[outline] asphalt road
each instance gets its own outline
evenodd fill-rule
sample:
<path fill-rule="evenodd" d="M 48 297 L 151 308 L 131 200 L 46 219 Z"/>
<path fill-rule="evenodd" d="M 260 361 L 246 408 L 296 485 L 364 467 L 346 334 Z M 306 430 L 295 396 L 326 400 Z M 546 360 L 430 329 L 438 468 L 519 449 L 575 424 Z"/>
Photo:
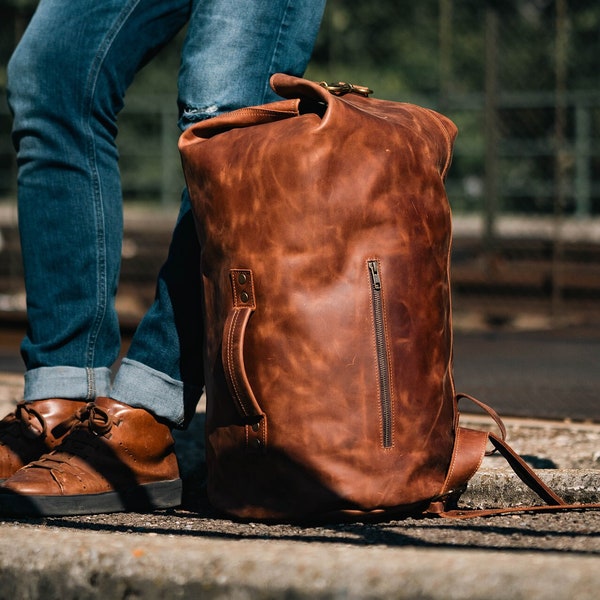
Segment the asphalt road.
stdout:
<path fill-rule="evenodd" d="M 600 422 L 600 327 L 588 327 L 556 330 L 520 332 L 508 331 L 465 333 L 458 331 L 455 335 L 455 378 L 457 390 L 470 394 L 491 405 L 502 415 L 550 419 Z"/>

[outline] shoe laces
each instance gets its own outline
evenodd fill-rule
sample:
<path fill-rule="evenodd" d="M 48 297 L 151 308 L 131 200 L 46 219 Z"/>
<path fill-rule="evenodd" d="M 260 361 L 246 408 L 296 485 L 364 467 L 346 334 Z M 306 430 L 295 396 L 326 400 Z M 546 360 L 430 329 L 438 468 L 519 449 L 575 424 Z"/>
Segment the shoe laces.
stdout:
<path fill-rule="evenodd" d="M 0 441 L 10 435 L 21 434 L 30 439 L 44 438 L 47 433 L 47 426 L 44 417 L 25 402 L 19 402 L 16 407 L 15 411 L 0 421 Z M 20 428 L 17 434 L 16 427 Z"/>
<path fill-rule="evenodd" d="M 82 430 L 86 429 L 95 436 L 107 436 L 112 428 L 113 422 L 113 418 L 104 410 L 100 408 L 94 403 L 90 402 L 80 409 L 74 414 L 60 424 L 59 427 L 71 432 L 75 429 Z"/>
<path fill-rule="evenodd" d="M 110 431 L 114 423 L 113 418 L 106 412 L 91 401 L 57 426 L 66 434 L 61 444 L 49 453 L 42 456 L 39 460 L 29 463 L 28 467 L 38 467 L 48 469 L 62 469 L 62 465 L 69 463 L 71 455 L 83 457 L 90 456 L 97 451 L 100 437 L 111 438 Z"/>

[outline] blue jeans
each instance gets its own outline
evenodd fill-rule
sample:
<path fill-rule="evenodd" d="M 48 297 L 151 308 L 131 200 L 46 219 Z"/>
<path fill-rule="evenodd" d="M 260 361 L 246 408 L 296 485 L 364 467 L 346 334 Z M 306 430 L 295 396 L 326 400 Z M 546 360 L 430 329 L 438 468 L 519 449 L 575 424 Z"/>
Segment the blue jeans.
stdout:
<path fill-rule="evenodd" d="M 193 123 L 247 105 L 259 104 L 276 99 L 267 82 L 274 71 L 302 75 L 309 59 L 326 0 L 42 0 L 9 64 L 9 102 L 14 115 L 13 140 L 17 151 L 19 220 L 27 296 L 28 330 L 21 348 L 26 367 L 25 401 L 52 397 L 88 399 L 106 395 L 135 407 L 142 407 L 178 426 L 193 412 L 203 385 L 201 295 L 198 246 L 189 204 L 185 190 L 168 257 L 158 277 L 156 300 L 141 323 L 113 383 L 110 370 L 120 351 L 119 327 L 114 302 L 119 275 L 123 227 L 121 187 L 117 161 L 116 122 L 127 89 L 135 75 L 184 25 L 188 26 L 182 54 L 178 85 L 179 126 L 182 130 Z"/>

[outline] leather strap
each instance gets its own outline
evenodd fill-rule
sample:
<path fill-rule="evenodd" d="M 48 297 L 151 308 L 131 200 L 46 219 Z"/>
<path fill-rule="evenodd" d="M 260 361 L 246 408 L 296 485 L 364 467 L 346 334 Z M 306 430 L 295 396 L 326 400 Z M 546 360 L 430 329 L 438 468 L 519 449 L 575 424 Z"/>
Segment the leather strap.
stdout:
<path fill-rule="evenodd" d="M 490 433 L 489 438 L 491 442 L 494 446 L 507 461 L 513 470 L 519 478 L 543 500 L 550 505 L 566 505 L 566 502 L 545 484 L 527 464 L 505 441 Z"/>
<path fill-rule="evenodd" d="M 506 428 L 501 418 L 497 412 L 491 407 L 483 402 L 474 397 L 464 393 L 460 393 L 456 395 L 457 404 L 463 398 L 468 400 L 475 404 L 489 415 L 499 428 L 501 435 L 501 440 L 506 440 L 507 434 Z M 489 452 L 485 454 L 493 454 L 496 450 Z"/>
<path fill-rule="evenodd" d="M 445 497 L 457 491 L 464 489 L 467 483 L 476 472 L 480 466 L 485 455 L 488 438 L 488 432 L 474 430 L 462 427 L 457 427 L 454 448 L 452 459 L 444 485 L 442 489 L 441 496 Z"/>
<path fill-rule="evenodd" d="M 569 510 L 577 510 L 600 509 L 600 504 L 564 504 L 560 505 L 538 505 L 528 506 L 508 507 L 489 509 L 459 509 L 444 511 L 437 513 L 432 513 L 428 512 L 425 516 L 432 516 L 444 518 L 459 519 L 463 519 L 513 514 L 516 513 L 554 513 Z"/>
<path fill-rule="evenodd" d="M 224 326 L 222 349 L 222 360 L 225 376 L 230 393 L 234 399 L 238 411 L 244 423 L 247 452 L 252 453 L 263 453 L 267 446 L 267 417 L 258 403 L 247 376 L 244 358 L 244 346 L 247 324 L 256 307 L 253 275 L 250 269 L 231 269 L 229 273 L 232 290 L 233 303 Z"/>
<path fill-rule="evenodd" d="M 541 480 L 529 466 L 504 440 L 489 432 L 477 432 L 484 434 L 496 449 L 506 460 L 518 477 L 547 504 L 539 505 L 482 509 L 454 509 L 450 510 L 446 508 L 461 490 L 455 490 L 454 496 L 451 488 L 447 488 L 447 495 L 436 502 L 433 502 L 425 513 L 425 516 L 434 516 L 446 518 L 460 519 L 526 512 L 555 512 L 566 510 L 600 509 L 600 503 L 576 504 L 568 504 Z M 469 443 L 465 444 L 461 442 L 461 435 L 457 436 L 458 443 L 455 451 L 457 464 L 466 463 L 472 460 L 473 456 L 464 458 L 460 455 L 472 451 Z M 458 431 L 465 431 L 459 427 Z"/>
<path fill-rule="evenodd" d="M 235 400 L 238 411 L 243 419 L 255 422 L 265 416 L 253 392 L 246 373 L 244 358 L 244 343 L 247 324 L 256 307 L 253 278 L 251 270 L 245 269 L 232 269 L 229 274 L 232 287 L 233 305 L 227 317 L 224 328 L 222 351 L 222 359 L 225 375 L 230 393 Z"/>

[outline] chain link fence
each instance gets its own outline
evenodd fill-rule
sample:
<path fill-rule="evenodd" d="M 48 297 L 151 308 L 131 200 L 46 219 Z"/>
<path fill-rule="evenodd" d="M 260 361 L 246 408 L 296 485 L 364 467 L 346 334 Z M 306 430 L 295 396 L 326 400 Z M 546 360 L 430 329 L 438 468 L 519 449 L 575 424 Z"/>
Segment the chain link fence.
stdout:
<path fill-rule="evenodd" d="M 457 326 L 550 325 L 596 318 L 600 313 L 600 76 L 597 57 L 600 53 L 600 4 L 582 0 L 424 0 L 419 3 L 395 0 L 366 3 L 355 0 L 330 0 L 307 76 L 316 80 L 344 80 L 373 87 L 377 97 L 418 103 L 441 111 L 454 120 L 460 129 L 447 187 L 454 215 L 453 283 Z M 183 183 L 176 147 L 177 140 L 175 94 L 179 38 L 143 71 L 129 94 L 126 108 L 120 118 L 119 143 L 127 222 L 123 264 L 123 288 L 136 291 L 138 295 L 125 311 L 135 316 L 149 303 L 154 277 L 164 255 Z M 0 310 L 21 301 L 15 201 L 16 169 L 9 139 L 10 117 L 2 97 L 0 113 Z M 35 3 L 14 0 L 1 9 L 4 24 L 10 22 L 13 42 L 19 35 Z M 5 65 L 11 45 L 4 34 L 2 61 Z"/>

